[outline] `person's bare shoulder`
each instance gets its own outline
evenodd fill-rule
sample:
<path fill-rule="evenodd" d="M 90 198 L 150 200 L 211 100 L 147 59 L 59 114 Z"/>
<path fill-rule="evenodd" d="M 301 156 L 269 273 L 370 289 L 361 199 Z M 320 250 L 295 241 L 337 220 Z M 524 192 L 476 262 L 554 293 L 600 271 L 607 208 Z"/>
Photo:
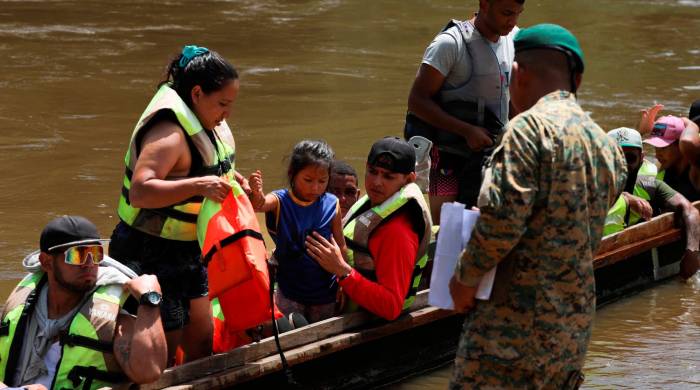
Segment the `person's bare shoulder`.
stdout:
<path fill-rule="evenodd" d="M 169 121 L 160 121 L 148 129 L 141 140 L 139 159 L 136 170 L 141 167 L 151 169 L 157 172 L 158 178 L 169 177 L 186 176 L 190 170 L 191 162 L 191 157 L 186 137 L 187 136 L 179 125 Z"/>
<path fill-rule="evenodd" d="M 147 147 L 154 145 L 157 147 L 170 147 L 182 145 L 186 145 L 186 136 L 182 128 L 177 124 L 170 121 L 160 121 L 145 131 L 142 137 L 140 144 L 142 150 Z"/>

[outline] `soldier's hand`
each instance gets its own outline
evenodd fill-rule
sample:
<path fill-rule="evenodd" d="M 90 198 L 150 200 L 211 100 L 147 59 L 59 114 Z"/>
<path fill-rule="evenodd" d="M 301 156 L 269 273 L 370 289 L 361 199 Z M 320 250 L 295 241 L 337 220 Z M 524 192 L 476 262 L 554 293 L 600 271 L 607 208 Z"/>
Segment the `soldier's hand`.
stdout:
<path fill-rule="evenodd" d="M 223 202 L 223 201 L 231 190 L 231 185 L 225 180 L 217 176 L 204 176 L 199 178 L 198 182 L 200 195 L 218 202 Z"/>
<path fill-rule="evenodd" d="M 468 147 L 473 151 L 480 151 L 488 147 L 492 146 L 494 142 L 489 132 L 485 128 L 476 126 L 472 126 L 469 134 L 465 137 Z"/>
<path fill-rule="evenodd" d="M 680 265 L 680 275 L 683 279 L 687 279 L 693 276 L 700 268 L 700 251 L 696 250 L 689 250 L 687 249 L 684 254 L 681 260 Z"/>
<path fill-rule="evenodd" d="M 652 218 L 653 214 L 653 210 L 649 202 L 644 199 L 628 193 L 623 191 L 623 195 L 629 206 L 631 211 L 633 211 L 641 216 L 644 220 L 648 220 Z"/>
<path fill-rule="evenodd" d="M 463 284 L 458 281 L 454 275 L 449 282 L 449 290 L 454 303 L 454 309 L 456 312 L 465 313 L 472 309 L 475 303 L 475 297 L 477 289 L 476 287 L 470 287 Z"/>

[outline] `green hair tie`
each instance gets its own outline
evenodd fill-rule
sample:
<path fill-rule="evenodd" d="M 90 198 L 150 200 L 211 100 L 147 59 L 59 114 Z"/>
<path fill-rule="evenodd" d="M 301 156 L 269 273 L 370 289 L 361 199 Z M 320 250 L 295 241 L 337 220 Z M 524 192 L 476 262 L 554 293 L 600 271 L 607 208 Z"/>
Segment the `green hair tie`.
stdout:
<path fill-rule="evenodd" d="M 184 69 L 191 60 L 195 57 L 209 52 L 209 49 L 205 47 L 201 47 L 194 45 L 187 45 L 183 47 L 179 64 L 180 68 Z"/>

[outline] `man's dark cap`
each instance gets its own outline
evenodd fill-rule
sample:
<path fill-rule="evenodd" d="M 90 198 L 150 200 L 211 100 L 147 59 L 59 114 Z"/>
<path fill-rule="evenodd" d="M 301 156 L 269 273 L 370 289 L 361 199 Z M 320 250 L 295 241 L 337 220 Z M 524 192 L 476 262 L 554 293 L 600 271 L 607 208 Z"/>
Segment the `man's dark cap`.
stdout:
<path fill-rule="evenodd" d="M 47 252 L 80 244 L 100 243 L 100 235 L 95 225 L 84 217 L 76 216 L 61 216 L 50 221 L 43 230 L 40 237 L 40 251 Z"/>
<path fill-rule="evenodd" d="M 689 111 L 689 119 L 694 122 L 700 126 L 700 100 L 695 100 L 692 104 Z"/>
<path fill-rule="evenodd" d="M 415 167 L 416 159 L 414 147 L 404 140 L 400 138 L 392 136 L 388 136 L 378 141 L 373 144 L 367 159 L 367 164 L 386 169 L 393 172 L 404 174 L 408 174 L 415 171 Z"/>
<path fill-rule="evenodd" d="M 527 50 L 536 49 L 548 49 L 557 50 L 563 52 L 573 59 L 574 65 L 574 71 L 578 73 L 583 73 L 584 69 L 584 57 L 583 52 L 577 39 L 570 31 L 560 25 L 545 23 L 522 29 L 517 33 L 514 39 L 514 47 L 516 53 Z"/>

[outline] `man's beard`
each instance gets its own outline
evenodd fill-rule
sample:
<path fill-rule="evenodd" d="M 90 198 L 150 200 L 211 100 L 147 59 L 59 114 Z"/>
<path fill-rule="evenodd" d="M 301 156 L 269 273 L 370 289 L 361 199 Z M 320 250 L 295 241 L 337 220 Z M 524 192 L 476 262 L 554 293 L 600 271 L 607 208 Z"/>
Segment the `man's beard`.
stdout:
<path fill-rule="evenodd" d="M 53 266 L 54 274 L 56 282 L 63 288 L 69 291 L 77 293 L 83 294 L 90 291 L 95 287 L 96 281 L 76 283 L 71 283 L 66 280 L 63 275 L 61 269 L 57 266 Z"/>

